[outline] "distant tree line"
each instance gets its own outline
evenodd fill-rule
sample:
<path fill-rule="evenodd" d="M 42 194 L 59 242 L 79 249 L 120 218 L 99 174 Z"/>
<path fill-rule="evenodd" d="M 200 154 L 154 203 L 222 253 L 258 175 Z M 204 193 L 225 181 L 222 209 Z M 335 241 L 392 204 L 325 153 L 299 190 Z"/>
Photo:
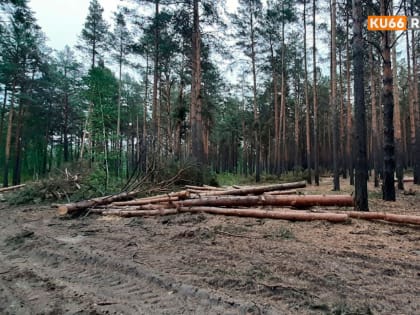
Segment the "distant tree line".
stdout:
<path fill-rule="evenodd" d="M 103 175 L 105 186 L 113 179 L 128 179 L 134 171 L 147 172 L 152 165 L 163 166 L 189 161 L 211 172 L 228 172 L 254 176 L 258 182 L 263 174 L 278 175 L 293 171 L 318 184 L 321 173 L 334 174 L 334 189 L 339 190 L 339 177 L 348 178 L 360 186 L 371 176 L 377 186 L 382 178 L 384 200 L 395 200 L 394 172 L 398 179 L 398 189 L 403 189 L 403 170 L 412 169 L 415 183 L 420 183 L 419 35 L 415 30 L 397 34 L 390 32 L 368 32 L 363 23 L 368 15 L 390 15 L 395 14 L 420 15 L 419 0 L 410 0 L 369 2 L 332 0 L 328 1 L 286 0 L 239 0 L 235 13 L 227 12 L 224 1 L 208 0 L 132 0 L 130 7 L 119 7 L 110 26 L 103 16 L 103 9 L 97 0 L 91 0 L 78 45 L 55 52 L 45 44 L 45 36 L 35 19 L 28 0 L 2 0 L 0 31 L 0 161 L 3 186 L 45 177 L 51 170 L 77 164 L 96 169 Z M 235 70 L 231 73 L 221 73 L 229 64 Z M 227 76 L 238 76 L 237 83 L 231 83 Z M 367 204 L 359 207 L 367 211 Z"/>

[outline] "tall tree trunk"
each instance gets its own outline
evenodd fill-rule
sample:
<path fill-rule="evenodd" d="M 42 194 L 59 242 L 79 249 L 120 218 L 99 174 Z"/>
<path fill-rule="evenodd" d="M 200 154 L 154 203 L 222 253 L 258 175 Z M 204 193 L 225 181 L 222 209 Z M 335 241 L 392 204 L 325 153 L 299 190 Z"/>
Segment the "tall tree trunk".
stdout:
<path fill-rule="evenodd" d="M 272 70 L 273 90 L 274 112 L 274 170 L 276 174 L 280 174 L 279 164 L 280 166 L 279 155 L 280 151 L 279 147 L 280 143 L 280 130 L 279 115 L 278 92 L 278 75 L 276 69 L 276 65 L 274 51 L 274 42 L 270 36 L 270 46 L 271 64 Z"/>
<path fill-rule="evenodd" d="M 337 86 L 336 82 L 337 78 L 336 73 L 337 64 L 336 57 L 336 0 L 332 0 L 331 7 L 331 106 L 333 118 L 332 135 L 333 133 L 333 165 L 334 173 L 333 186 L 333 190 L 336 191 L 340 190 L 339 174 L 338 161 L 338 151 L 339 147 L 338 138 L 338 123 L 337 96 L 336 98 L 337 90 Z"/>
<path fill-rule="evenodd" d="M 158 105 L 159 107 L 158 100 L 158 94 L 159 72 L 159 42 L 160 38 L 159 7 L 160 0 L 155 0 L 155 14 L 154 37 L 154 72 L 153 79 L 152 114 L 152 123 L 153 137 L 155 137 L 157 145 L 159 145 L 160 139 L 160 132 L 158 124 L 158 118 L 159 112 Z"/>
<path fill-rule="evenodd" d="M 347 119 L 346 124 L 347 128 L 346 135 L 346 152 L 345 163 L 347 168 L 349 172 L 350 184 L 354 186 L 353 149 L 352 151 L 353 137 L 353 130 L 352 115 L 353 117 L 351 98 L 351 62 L 350 64 L 351 57 L 350 48 L 349 41 L 350 43 L 349 32 L 350 34 L 349 19 L 350 19 L 348 16 L 346 23 L 346 71 L 347 93 L 347 98 L 346 96 L 347 102 L 346 111 Z"/>
<path fill-rule="evenodd" d="M 313 56 L 313 92 L 314 124 L 313 129 L 314 127 L 314 167 L 315 181 L 315 185 L 319 185 L 319 153 L 318 130 L 318 114 L 317 91 L 317 75 L 316 52 L 316 2 L 317 1 L 313 0 L 313 17 L 312 15 L 313 21 L 313 32 L 312 36 L 313 44 L 312 52 Z"/>
<path fill-rule="evenodd" d="M 339 87 L 340 116 L 340 120 L 339 125 L 340 123 L 339 140 L 340 145 L 339 147 L 340 155 L 339 153 L 340 167 L 343 177 L 343 179 L 347 178 L 347 170 L 345 167 L 345 161 L 344 163 L 345 157 L 345 117 L 344 94 L 344 84 L 343 73 L 342 52 L 340 47 L 339 56 Z"/>
<path fill-rule="evenodd" d="M 16 86 L 16 82 L 14 82 L 13 85 L 11 93 L 11 97 L 9 114 L 8 121 L 8 127 L 6 136 L 5 155 L 4 169 L 3 178 L 3 187 L 8 187 L 8 181 L 10 157 L 11 144 L 12 134 L 12 130 L 14 111 L 15 92 Z"/>
<path fill-rule="evenodd" d="M 279 154 L 279 156 L 281 163 L 281 169 L 282 173 L 285 169 L 285 164 L 287 160 L 286 143 L 286 84 L 286 77 L 285 73 L 286 69 L 285 60 L 285 52 L 286 48 L 285 43 L 285 26 L 284 5 L 284 1 L 282 1 L 282 20 L 281 27 L 282 37 L 281 41 L 282 45 L 281 50 L 281 96 L 280 113 L 282 130 L 280 130 L 282 136 L 281 145 L 281 150 L 283 157 Z"/>
<path fill-rule="evenodd" d="M 7 86 L 5 86 L 4 91 L 3 102 L 1 111 L 0 126 L 0 148 L 1 146 L 3 141 L 3 137 L 4 119 L 6 110 L 6 106 L 8 97 L 8 91 Z"/>
<path fill-rule="evenodd" d="M 121 134 L 121 110 L 122 88 L 122 74 L 123 52 L 124 51 L 123 44 L 123 40 L 120 36 L 120 43 L 118 61 L 119 70 L 118 85 L 118 90 L 117 113 L 117 119 L 116 142 L 117 157 L 116 173 L 118 178 L 120 176 L 122 161 L 122 152 L 121 141 L 122 143 Z"/>
<path fill-rule="evenodd" d="M 67 83 L 65 89 L 64 93 L 64 97 L 63 120 L 63 154 L 64 162 L 68 162 L 69 160 L 69 143 L 68 139 L 69 121 L 69 95 Z M 67 82 L 67 67 L 65 64 L 64 69 L 64 78 Z"/>
<path fill-rule="evenodd" d="M 22 139 L 23 120 L 24 112 L 24 103 L 23 105 L 24 100 L 21 98 L 19 102 L 19 107 L 17 119 L 17 123 L 15 135 L 15 146 L 14 151 L 15 149 L 14 163 L 12 179 L 12 184 L 15 185 L 19 185 L 20 183 L 21 167 L 21 161 Z"/>
<path fill-rule="evenodd" d="M 102 122 L 102 134 L 103 138 L 104 154 L 105 177 L 105 183 L 104 181 L 105 190 L 109 189 L 108 188 L 109 182 L 109 170 L 108 151 L 108 139 L 106 131 L 104 113 L 103 106 L 101 100 L 100 101 L 100 106 Z"/>
<path fill-rule="evenodd" d="M 363 27 L 363 15 L 362 0 L 353 0 L 352 4 L 353 10 L 353 60 L 354 82 L 355 115 L 356 127 L 356 160 L 355 167 L 356 171 L 355 182 L 355 210 L 368 211 L 367 175 L 367 157 L 366 138 L 367 140 L 364 88 L 364 53 L 362 29 Z"/>
<path fill-rule="evenodd" d="M 204 159 L 203 132 L 202 109 L 201 86 L 201 36 L 199 22 L 199 7 L 198 0 L 193 0 L 193 22 L 192 45 L 192 75 L 191 98 L 191 107 L 190 111 L 191 119 L 191 129 L 192 151 L 192 156 L 198 163 L 200 165 L 204 164 Z"/>
<path fill-rule="evenodd" d="M 408 89 L 409 120 L 410 141 L 409 150 L 409 164 L 414 166 L 414 154 L 413 156 L 416 140 L 415 142 L 416 137 L 415 116 L 415 112 L 414 105 L 415 101 L 414 96 L 414 89 L 413 82 L 414 78 L 413 73 L 411 67 L 411 60 L 412 62 L 410 51 L 410 31 L 405 32 L 406 45 L 407 67 Z M 406 17 L 410 13 L 407 6 L 407 0 L 404 0 L 404 7 Z"/>
<path fill-rule="evenodd" d="M 66 90 L 64 97 L 64 106 L 63 133 L 63 154 L 64 162 L 68 162 L 69 160 L 69 141 L 68 137 L 69 137 L 68 133 L 69 115 L 69 96 L 67 91 Z"/>
<path fill-rule="evenodd" d="M 306 138 L 306 149 L 307 165 L 308 175 L 307 180 L 309 184 L 312 184 L 311 157 L 311 129 L 310 122 L 311 110 L 309 100 L 308 74 L 307 57 L 306 38 L 307 33 L 306 12 L 306 0 L 303 3 L 303 13 L 304 35 L 304 42 L 303 40 L 304 48 L 304 84 L 305 104 L 305 108 Z"/>
<path fill-rule="evenodd" d="M 149 53 L 150 52 L 146 51 L 146 58 L 145 81 L 144 101 L 143 108 L 143 115 L 142 138 L 142 143 L 141 141 L 142 146 L 139 145 L 138 149 L 138 153 L 139 155 L 138 160 L 140 161 L 141 169 L 146 172 L 147 164 L 147 156 L 146 152 L 147 144 L 146 145 L 147 139 L 147 119 L 149 91 L 149 82 L 148 78 L 149 70 Z"/>
<path fill-rule="evenodd" d="M 256 66 L 255 37 L 254 8 L 251 8 L 251 18 L 250 22 L 251 34 L 251 59 L 252 67 L 253 89 L 253 102 L 254 124 L 254 131 L 255 153 L 255 178 L 256 182 L 260 182 L 260 140 L 259 135 L 260 133 L 259 114 L 257 102 L 257 91 L 256 70 Z"/>
<path fill-rule="evenodd" d="M 391 33 L 388 31 L 384 31 L 382 41 L 383 78 L 383 114 L 384 136 L 384 169 L 383 192 L 383 199 L 387 201 L 395 201 L 395 187 L 394 183 L 395 163 L 395 154 L 394 131 L 393 119 L 394 113 L 393 84 L 393 77 L 391 59 Z M 381 15 L 389 15 L 389 0 L 381 0 Z"/>
<path fill-rule="evenodd" d="M 413 96 L 414 94 L 413 101 L 414 114 L 415 132 L 414 151 L 413 158 L 414 156 L 413 166 L 414 184 L 420 185 L 420 115 L 418 87 L 418 79 L 417 72 L 418 74 L 417 66 L 418 68 L 417 61 L 417 43 L 414 29 L 411 31 L 412 41 L 412 58 L 413 66 L 412 64 L 413 74 Z M 412 2 L 412 8 L 413 6 L 413 0 Z"/>
<path fill-rule="evenodd" d="M 378 125 L 377 110 L 376 93 L 375 66 L 373 56 L 373 48 L 371 45 L 369 52 L 370 76 L 371 114 L 372 126 L 371 130 L 372 134 L 372 155 L 374 174 L 374 186 L 377 187 L 379 186 L 379 173 L 380 165 L 378 157 L 379 149 L 378 140 L 379 142 L 378 135 Z"/>
<path fill-rule="evenodd" d="M 396 161 L 396 175 L 398 183 L 397 185 L 398 189 L 402 190 L 404 189 L 403 178 L 403 158 L 402 143 L 401 120 L 400 109 L 399 96 L 399 87 L 397 83 L 393 85 L 394 111 L 394 135 L 395 139 Z M 393 44 L 392 51 L 393 77 L 395 78 L 395 82 L 398 82 L 397 64 L 396 47 L 396 43 Z M 393 42 L 396 38 L 395 33 L 393 33 Z"/>
<path fill-rule="evenodd" d="M 294 113 L 294 143 L 295 147 L 294 156 L 294 161 L 295 171 L 300 170 L 301 165 L 300 162 L 300 147 L 299 143 L 300 133 L 300 122 L 299 124 L 300 117 L 300 113 L 299 109 L 301 100 L 300 82 L 300 75 L 298 71 L 296 71 L 295 78 L 295 87 L 296 95 L 297 95 L 295 104 Z M 296 70 L 298 67 L 298 61 L 296 57 L 295 59 L 295 64 Z"/>

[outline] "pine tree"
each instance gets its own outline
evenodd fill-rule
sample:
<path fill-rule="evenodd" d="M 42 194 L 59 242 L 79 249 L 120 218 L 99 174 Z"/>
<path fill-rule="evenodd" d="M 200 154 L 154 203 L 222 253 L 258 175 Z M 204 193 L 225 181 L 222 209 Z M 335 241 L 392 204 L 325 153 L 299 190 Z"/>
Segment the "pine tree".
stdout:
<path fill-rule="evenodd" d="M 355 168 L 356 172 L 355 181 L 355 209 L 362 211 L 368 211 L 367 175 L 367 147 L 366 143 L 367 139 L 366 122 L 366 114 L 364 88 L 364 52 L 362 28 L 363 28 L 363 21 L 362 4 L 360 0 L 353 0 L 353 58 L 354 80 L 354 94 L 356 130 L 356 161 Z"/>
<path fill-rule="evenodd" d="M 107 44 L 108 32 L 108 26 L 104 19 L 102 15 L 104 10 L 97 0 L 91 0 L 90 2 L 88 14 L 85 21 L 84 27 L 81 34 L 81 38 L 82 44 L 78 45 L 79 49 L 88 53 L 91 57 L 91 68 L 95 67 L 99 55 L 99 58 L 103 57 L 102 54 L 106 48 Z"/>
<path fill-rule="evenodd" d="M 260 130 L 259 107 L 257 101 L 257 68 L 256 61 L 257 39 L 257 33 L 256 31 L 259 20 L 261 18 L 262 4 L 260 0 L 240 0 L 237 13 L 232 16 L 232 22 L 236 29 L 237 46 L 243 50 L 246 56 L 250 58 L 251 64 L 253 100 L 253 113 L 254 117 L 253 136 L 255 153 L 254 157 L 255 161 L 255 176 L 256 182 L 260 182 L 260 155 L 261 151 L 260 138 Z"/>

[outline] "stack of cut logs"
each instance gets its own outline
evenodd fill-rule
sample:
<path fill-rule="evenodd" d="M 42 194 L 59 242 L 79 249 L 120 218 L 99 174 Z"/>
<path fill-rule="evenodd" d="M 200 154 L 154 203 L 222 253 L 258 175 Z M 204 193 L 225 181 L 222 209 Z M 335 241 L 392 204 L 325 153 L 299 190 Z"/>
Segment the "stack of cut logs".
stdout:
<path fill-rule="evenodd" d="M 209 186 L 185 186 L 185 190 L 149 197 L 135 198 L 138 192 L 128 192 L 59 206 L 58 211 L 60 215 L 74 214 L 87 210 L 91 213 L 127 217 L 142 216 L 167 215 L 181 213 L 208 213 L 212 214 L 300 221 L 325 220 L 332 222 L 345 222 L 352 218 L 372 220 L 382 220 L 399 223 L 420 224 L 420 217 L 371 212 L 348 211 L 336 213 L 340 211 L 330 212 L 324 212 L 323 207 L 350 207 L 354 206 L 354 201 L 352 195 L 307 195 L 296 189 L 306 187 L 306 182 L 298 182 L 258 186 L 235 186 L 224 188 Z M 302 211 L 314 206 L 322 207 L 317 211 Z"/>

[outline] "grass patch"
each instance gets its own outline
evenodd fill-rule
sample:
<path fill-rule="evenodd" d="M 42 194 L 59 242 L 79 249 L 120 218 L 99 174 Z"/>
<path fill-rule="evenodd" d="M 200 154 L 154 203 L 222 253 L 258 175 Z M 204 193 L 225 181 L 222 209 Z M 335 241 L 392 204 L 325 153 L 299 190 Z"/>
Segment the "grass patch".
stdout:
<path fill-rule="evenodd" d="M 293 234 L 292 230 L 286 227 L 282 226 L 275 231 L 273 232 L 275 233 L 267 234 L 265 236 L 266 238 L 275 239 L 281 239 L 288 240 L 295 239 L 295 235 Z"/>
<path fill-rule="evenodd" d="M 225 173 L 220 173 L 216 175 L 217 181 L 220 186 L 245 185 L 254 185 L 256 184 L 254 175 L 250 175 L 246 176 L 241 174 Z M 301 171 L 298 172 L 294 171 L 295 172 L 290 172 L 284 173 L 279 176 L 270 174 L 261 174 L 261 180 L 258 184 L 269 184 L 280 183 L 293 182 L 305 180 L 305 172 Z"/>

